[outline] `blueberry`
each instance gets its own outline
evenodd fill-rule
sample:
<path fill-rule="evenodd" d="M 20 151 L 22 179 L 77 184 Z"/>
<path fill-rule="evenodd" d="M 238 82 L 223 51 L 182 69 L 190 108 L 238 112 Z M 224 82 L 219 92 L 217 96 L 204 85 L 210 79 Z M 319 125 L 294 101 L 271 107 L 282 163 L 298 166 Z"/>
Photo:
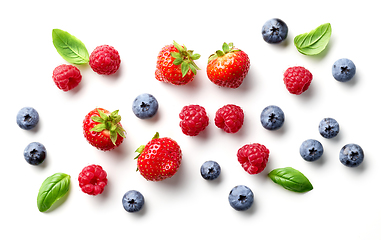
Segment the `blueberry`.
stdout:
<path fill-rule="evenodd" d="M 246 186 L 242 185 L 237 185 L 239 186 L 236 186 L 230 191 L 228 199 L 230 204 L 235 210 L 240 211 L 244 211 L 250 208 L 252 205 L 254 201 L 254 195 L 250 188 Z"/>
<path fill-rule="evenodd" d="M 29 144 L 28 144 L 26 148 L 24 150 L 24 157 L 27 162 L 32 165 L 38 165 L 42 163 L 45 159 L 47 154 L 46 149 L 43 144 L 42 144 L 38 142 L 33 142 Z"/>
<path fill-rule="evenodd" d="M 207 161 L 203 163 L 200 169 L 201 175 L 204 179 L 209 180 L 213 180 L 219 177 L 221 170 L 220 166 L 217 162 L 213 161 Z"/>
<path fill-rule="evenodd" d="M 150 94 L 146 93 L 143 93 L 136 97 L 132 105 L 132 109 L 134 113 L 137 117 L 141 119 L 145 119 L 152 118 L 156 113 L 158 109 L 158 102 L 154 96 Z"/>
<path fill-rule="evenodd" d="M 309 140 L 305 140 L 301 145 L 299 151 L 302 158 L 307 161 L 314 161 L 318 159 L 322 156 L 324 150 L 322 144 L 318 141 L 314 139 L 307 139 Z"/>
<path fill-rule="evenodd" d="M 274 18 L 269 20 L 263 25 L 262 30 L 262 36 L 265 42 L 270 43 L 270 44 L 279 43 L 283 41 L 287 38 L 288 32 L 288 27 L 285 22 L 280 19 L 276 18 Z"/>
<path fill-rule="evenodd" d="M 340 151 L 339 158 L 341 163 L 346 166 L 351 167 L 356 167 L 360 165 L 363 161 L 364 158 L 364 154 L 363 150 L 359 145 L 355 144 L 346 144 Z"/>
<path fill-rule="evenodd" d="M 30 107 L 25 107 L 21 109 L 20 109 L 17 115 L 16 120 L 17 123 L 19 127 L 25 130 L 29 130 L 34 128 L 37 124 L 39 121 L 39 115 L 37 111 L 34 108 Z"/>
<path fill-rule="evenodd" d="M 141 210 L 144 204 L 144 197 L 139 191 L 133 190 L 129 190 L 131 191 L 126 192 L 123 197 L 122 202 L 124 209 L 128 212 L 137 212 Z"/>
<path fill-rule="evenodd" d="M 332 69 L 332 74 L 334 78 L 338 81 L 342 82 L 346 82 L 352 79 L 354 76 L 356 72 L 356 67 L 354 63 L 350 60 L 345 58 L 343 58 L 338 60 L 333 64 Z"/>
<path fill-rule="evenodd" d="M 263 109 L 263 110 L 260 116 L 261 123 L 264 128 L 270 130 L 274 130 L 278 129 L 283 125 L 285 118 L 284 113 L 281 108 L 277 107 L 279 106 L 270 105 Z"/>
<path fill-rule="evenodd" d="M 329 139 L 334 137 L 338 135 L 339 131 L 339 125 L 337 121 L 335 119 L 331 118 L 323 118 L 319 124 L 319 132 L 324 138 L 328 138 Z"/>

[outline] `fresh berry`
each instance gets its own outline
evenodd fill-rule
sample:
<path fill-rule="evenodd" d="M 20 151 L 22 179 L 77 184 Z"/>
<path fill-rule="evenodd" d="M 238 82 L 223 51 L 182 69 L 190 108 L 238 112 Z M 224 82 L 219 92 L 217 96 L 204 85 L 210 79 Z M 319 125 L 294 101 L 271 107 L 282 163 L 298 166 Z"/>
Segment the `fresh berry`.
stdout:
<path fill-rule="evenodd" d="M 207 161 L 203 163 L 200 169 L 201 176 L 206 180 L 213 180 L 219 177 L 219 176 L 221 172 L 221 168 L 219 164 L 217 162 L 213 161 Z"/>
<path fill-rule="evenodd" d="M 151 118 L 157 113 L 159 105 L 157 100 L 153 95 L 146 93 L 145 93 L 138 95 L 134 100 L 132 106 L 133 113 L 139 118 L 142 119 L 147 119 Z"/>
<path fill-rule="evenodd" d="M 241 85 L 247 74 L 249 70 L 250 66 L 250 61 L 248 55 L 243 51 L 234 47 L 232 43 L 224 43 L 221 50 L 217 50 L 215 54 L 211 55 L 208 60 L 207 69 L 207 75 L 211 82 L 219 86 L 230 88 L 237 88 Z"/>
<path fill-rule="evenodd" d="M 339 156 L 340 162 L 344 165 L 350 167 L 356 167 L 360 165 L 362 163 L 364 158 L 364 154 L 363 150 L 359 145 L 355 144 L 346 144 L 340 151 Z"/>
<path fill-rule="evenodd" d="M 146 180 L 153 181 L 161 181 L 168 178 L 172 177 L 178 170 L 180 166 L 182 159 L 182 152 L 180 146 L 174 140 L 167 137 L 159 138 L 159 134 L 157 132 L 152 140 L 147 143 L 147 145 L 142 145 L 135 151 L 140 154 L 135 158 L 138 158 L 137 163 L 139 172 Z"/>
<path fill-rule="evenodd" d="M 83 132 L 85 137 L 90 144 L 100 150 L 104 151 L 108 151 L 113 149 L 119 146 L 123 142 L 125 130 L 123 128 L 120 122 L 121 118 L 117 110 L 111 113 L 109 111 L 102 108 L 95 108 L 86 115 L 83 121 Z"/>
<path fill-rule="evenodd" d="M 30 130 L 34 128 L 38 124 L 39 120 L 39 115 L 37 111 L 34 108 L 30 107 L 25 107 L 21 109 L 20 109 L 16 117 L 16 121 L 19 127 L 25 130 Z"/>
<path fill-rule="evenodd" d="M 322 155 L 324 150 L 322 144 L 318 141 L 314 139 L 306 139 L 301 145 L 299 149 L 300 154 L 303 159 L 310 162 L 318 160 Z"/>
<path fill-rule="evenodd" d="M 240 148 L 237 153 L 238 162 L 239 162 L 245 171 L 252 175 L 257 174 L 261 172 L 265 169 L 266 166 L 269 158 L 269 151 L 265 146 L 258 143 L 254 143 L 250 144 L 247 144 Z"/>
<path fill-rule="evenodd" d="M 145 202 L 144 197 L 139 191 L 134 190 L 130 190 L 123 195 L 122 202 L 123 206 L 126 211 L 131 213 L 133 212 L 137 212 L 141 210 Z"/>
<path fill-rule="evenodd" d="M 338 122 L 335 119 L 331 118 L 325 118 L 321 120 L 319 124 L 319 133 L 325 138 L 329 139 L 337 136 L 340 130 Z"/>
<path fill-rule="evenodd" d="M 244 122 L 244 113 L 242 109 L 238 106 L 233 104 L 228 104 L 224 106 L 217 110 L 214 121 L 215 121 L 215 125 L 219 128 L 223 129 L 225 132 L 230 133 L 234 133 L 238 132 L 241 128 Z"/>
<path fill-rule="evenodd" d="M 188 106 L 184 106 L 181 111 L 179 115 L 180 119 L 181 119 L 180 124 L 179 124 L 184 134 L 190 136 L 196 136 L 208 126 L 209 122 L 209 118 L 205 110 L 205 108 L 199 105 L 190 105 Z"/>
<path fill-rule="evenodd" d="M 100 194 L 104 191 L 104 189 L 108 182 L 107 175 L 106 171 L 100 166 L 98 165 L 93 164 L 93 165 L 86 166 L 79 174 L 78 178 L 79 184 L 80 187 L 83 192 L 93 196 Z"/>
<path fill-rule="evenodd" d="M 78 86 L 82 79 L 82 76 L 79 69 L 75 66 L 71 65 L 63 64 L 56 67 L 53 72 L 53 76 L 52 77 L 54 82 L 58 88 L 66 92 Z"/>
<path fill-rule="evenodd" d="M 254 195 L 251 189 L 248 187 L 244 185 L 236 185 L 230 192 L 228 198 L 231 207 L 238 211 L 243 211 L 247 210 L 253 205 L 254 199 Z"/>
<path fill-rule="evenodd" d="M 346 82 L 352 79 L 354 76 L 356 72 L 356 67 L 354 63 L 350 60 L 346 58 L 343 58 L 338 60 L 333 64 L 332 69 L 332 74 L 334 78 L 338 81 L 342 82 Z"/>
<path fill-rule="evenodd" d="M 262 30 L 262 36 L 265 42 L 270 43 L 270 44 L 279 43 L 283 41 L 287 38 L 288 32 L 288 27 L 285 22 L 280 19 L 276 18 L 274 18 L 269 20 L 263 25 Z"/>
<path fill-rule="evenodd" d="M 201 57 L 199 54 L 194 54 L 193 50 L 189 50 L 184 46 L 180 45 L 174 41 L 173 44 L 167 45 L 162 48 L 157 57 L 157 61 L 155 74 L 155 78 L 159 81 L 170 83 L 176 85 L 184 85 L 188 83 L 192 82 L 196 74 L 197 70 L 200 70 L 198 66 L 193 62 Z"/>
<path fill-rule="evenodd" d="M 305 68 L 300 66 L 295 66 L 297 67 L 291 67 L 286 70 L 284 74 L 284 83 L 288 91 L 293 94 L 299 95 L 306 91 L 309 87 L 313 78 L 313 77 L 310 71 Z"/>
<path fill-rule="evenodd" d="M 274 105 L 270 105 L 263 109 L 263 110 L 260 116 L 261 123 L 264 128 L 268 130 L 276 130 L 282 127 L 285 119 L 284 113 L 280 107 Z"/>
<path fill-rule="evenodd" d="M 90 55 L 89 60 L 89 64 L 93 71 L 101 75 L 110 75 L 116 73 L 119 68 L 121 63 L 120 56 L 118 52 L 114 47 L 107 45 L 102 45 L 97 47 L 96 47 Z"/>
<path fill-rule="evenodd" d="M 27 145 L 27 146 L 24 150 L 24 157 L 27 162 L 32 165 L 37 165 L 41 164 L 45 160 L 47 152 L 45 146 L 42 144 L 38 142 L 33 142 Z"/>

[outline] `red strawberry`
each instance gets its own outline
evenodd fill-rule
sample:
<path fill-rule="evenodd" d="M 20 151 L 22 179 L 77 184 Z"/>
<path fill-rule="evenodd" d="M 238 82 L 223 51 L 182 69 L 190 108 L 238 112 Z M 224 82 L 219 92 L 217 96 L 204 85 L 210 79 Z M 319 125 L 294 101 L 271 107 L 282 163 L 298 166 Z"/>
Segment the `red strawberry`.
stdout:
<path fill-rule="evenodd" d="M 237 88 L 241 85 L 249 70 L 250 66 L 250 61 L 248 55 L 243 51 L 234 47 L 232 43 L 224 43 L 222 47 L 223 50 L 217 50 L 215 54 L 211 55 L 208 60 L 207 71 L 208 78 L 214 83 L 219 86 L 231 88 Z"/>
<path fill-rule="evenodd" d="M 111 113 L 109 111 L 102 108 L 96 108 L 88 113 L 85 118 L 83 122 L 83 132 L 85 137 L 90 144 L 100 150 L 104 151 L 108 151 L 113 149 L 117 147 L 122 143 L 125 136 L 125 131 L 120 123 L 121 117 L 118 113 L 118 110 Z"/>
<path fill-rule="evenodd" d="M 183 85 L 193 81 L 194 77 L 196 74 L 197 70 L 200 70 L 194 61 L 200 58 L 200 54 L 194 54 L 192 50 L 187 50 L 187 48 L 178 44 L 174 40 L 174 44 L 167 45 L 160 51 L 157 58 L 157 62 L 155 74 L 155 78 L 160 81 L 170 83 L 176 85 Z"/>
<path fill-rule="evenodd" d="M 172 177 L 176 173 L 180 166 L 182 159 L 182 152 L 177 142 L 171 139 L 166 137 L 160 138 L 157 132 L 152 139 L 147 145 L 143 145 L 136 150 L 139 154 L 136 158 L 138 158 L 137 163 L 138 169 L 144 178 L 150 181 L 161 181 L 168 178 Z"/>

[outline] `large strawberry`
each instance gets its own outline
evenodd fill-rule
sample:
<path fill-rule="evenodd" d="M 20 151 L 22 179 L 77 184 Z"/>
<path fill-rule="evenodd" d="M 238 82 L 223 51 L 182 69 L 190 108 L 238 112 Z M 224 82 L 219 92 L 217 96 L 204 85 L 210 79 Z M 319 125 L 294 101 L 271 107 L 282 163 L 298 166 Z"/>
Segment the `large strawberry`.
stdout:
<path fill-rule="evenodd" d="M 172 177 L 176 173 L 180 166 L 182 159 L 182 152 L 177 142 L 167 137 L 160 138 L 158 133 L 156 133 L 152 140 L 147 143 L 147 145 L 142 145 L 135 151 L 140 154 L 135 158 L 139 159 L 137 161 L 138 170 L 144 178 L 150 181 L 161 181 L 168 178 Z"/>
<path fill-rule="evenodd" d="M 219 86 L 231 88 L 237 88 L 241 85 L 249 70 L 250 66 L 250 61 L 248 55 L 243 51 L 234 47 L 233 43 L 223 43 L 222 50 L 217 50 L 215 54 L 211 55 L 208 60 L 207 71 L 208 78 L 214 83 Z"/>
<path fill-rule="evenodd" d="M 180 45 L 174 41 L 173 44 L 167 45 L 161 49 L 158 55 L 155 74 L 155 78 L 160 81 L 170 83 L 176 85 L 184 85 L 192 81 L 198 70 L 200 70 L 198 66 L 193 61 L 200 58 L 200 54 L 194 54 L 193 50 L 189 50 L 184 46 Z"/>
<path fill-rule="evenodd" d="M 120 122 L 122 117 L 118 113 L 119 111 L 117 110 L 111 113 L 109 111 L 102 108 L 95 108 L 86 115 L 83 121 L 83 132 L 85 137 L 90 144 L 100 150 L 104 151 L 108 151 L 113 149 L 119 146 L 123 142 L 125 130 L 123 128 Z"/>

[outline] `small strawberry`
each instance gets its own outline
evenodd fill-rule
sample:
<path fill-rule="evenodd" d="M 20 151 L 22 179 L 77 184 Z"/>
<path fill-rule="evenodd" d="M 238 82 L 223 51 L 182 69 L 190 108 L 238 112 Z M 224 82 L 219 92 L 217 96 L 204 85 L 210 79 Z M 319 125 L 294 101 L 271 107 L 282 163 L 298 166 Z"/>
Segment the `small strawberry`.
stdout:
<path fill-rule="evenodd" d="M 200 68 L 193 61 L 200 58 L 200 54 L 194 54 L 193 50 L 189 50 L 184 46 L 180 45 L 174 41 L 173 44 L 167 45 L 159 52 L 157 59 L 156 69 L 155 74 L 155 78 L 160 81 L 170 83 L 176 85 L 184 85 L 192 81 L 197 72 Z"/>
<path fill-rule="evenodd" d="M 118 110 L 111 113 L 109 111 L 102 108 L 96 108 L 88 113 L 85 117 L 83 124 L 83 132 L 85 137 L 90 144 L 100 150 L 104 151 L 108 151 L 113 149 L 117 147 L 122 143 L 125 136 L 125 131 L 120 123 L 121 117 L 118 113 Z"/>
<path fill-rule="evenodd" d="M 176 173 L 180 166 L 182 159 L 182 152 L 177 142 L 167 137 L 159 138 L 159 134 L 156 133 L 152 140 L 145 145 L 140 146 L 136 151 L 140 154 L 134 159 L 138 158 L 137 162 L 138 170 L 145 179 L 151 181 L 161 181 L 168 178 L 172 177 Z"/>
<path fill-rule="evenodd" d="M 250 66 L 250 61 L 248 55 L 243 51 L 234 47 L 233 43 L 228 44 L 225 42 L 222 47 L 223 50 L 217 50 L 215 54 L 211 55 L 208 60 L 207 71 L 208 78 L 214 83 L 219 86 L 231 88 L 237 88 L 241 85 L 249 70 Z"/>

